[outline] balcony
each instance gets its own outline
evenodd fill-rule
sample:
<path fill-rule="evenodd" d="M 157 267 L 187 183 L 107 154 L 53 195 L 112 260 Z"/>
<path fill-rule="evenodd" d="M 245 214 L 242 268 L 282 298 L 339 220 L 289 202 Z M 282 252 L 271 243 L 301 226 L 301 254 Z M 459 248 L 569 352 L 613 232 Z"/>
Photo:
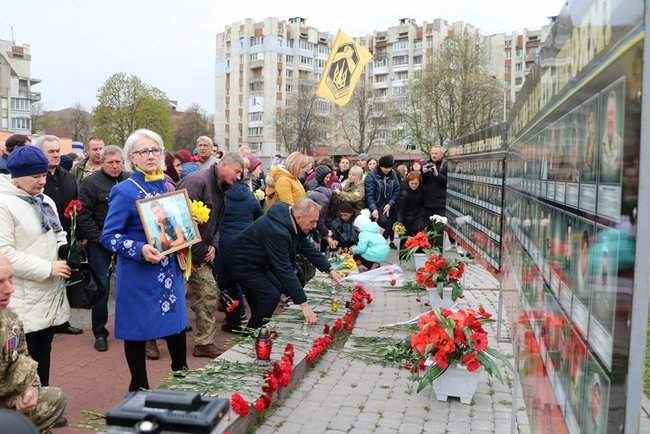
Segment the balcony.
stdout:
<path fill-rule="evenodd" d="M 249 61 L 249 68 L 252 69 L 263 68 L 264 66 L 264 59 L 255 59 L 257 60 L 253 60 Z"/>
<path fill-rule="evenodd" d="M 41 93 L 39 92 L 29 92 L 29 98 L 32 103 L 39 102 L 41 99 Z"/>

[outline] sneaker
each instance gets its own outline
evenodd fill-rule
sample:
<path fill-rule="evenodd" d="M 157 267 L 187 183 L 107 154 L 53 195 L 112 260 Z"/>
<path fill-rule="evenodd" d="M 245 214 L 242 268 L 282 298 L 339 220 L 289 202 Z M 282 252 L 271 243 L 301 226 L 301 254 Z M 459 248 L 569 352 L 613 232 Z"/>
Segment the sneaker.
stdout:
<path fill-rule="evenodd" d="M 94 348 L 99 352 L 104 352 L 108 350 L 107 338 L 105 336 L 101 336 L 95 339 Z"/>
<path fill-rule="evenodd" d="M 389 247 L 394 250 L 397 249 L 397 248 L 394 242 L 392 240 L 389 244 Z"/>
<path fill-rule="evenodd" d="M 158 360 L 160 357 L 160 353 L 155 340 L 151 341 L 147 341 L 146 344 L 146 358 L 150 360 Z"/>
<path fill-rule="evenodd" d="M 193 351 L 193 356 L 196 357 L 209 358 L 213 359 L 216 358 L 224 352 L 219 350 L 216 345 L 212 344 L 208 344 L 206 345 L 195 345 Z"/>

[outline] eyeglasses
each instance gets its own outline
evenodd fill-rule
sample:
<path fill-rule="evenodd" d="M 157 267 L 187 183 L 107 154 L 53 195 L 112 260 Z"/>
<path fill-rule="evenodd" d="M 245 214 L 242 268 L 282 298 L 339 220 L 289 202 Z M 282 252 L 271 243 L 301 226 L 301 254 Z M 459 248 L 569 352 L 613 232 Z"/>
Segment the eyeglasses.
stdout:
<path fill-rule="evenodd" d="M 147 149 L 143 149 L 138 151 L 133 151 L 132 154 L 136 154 L 142 157 L 147 155 L 147 157 L 151 155 L 155 156 L 159 156 L 161 154 L 162 150 L 163 149 L 157 148 L 151 148 Z"/>

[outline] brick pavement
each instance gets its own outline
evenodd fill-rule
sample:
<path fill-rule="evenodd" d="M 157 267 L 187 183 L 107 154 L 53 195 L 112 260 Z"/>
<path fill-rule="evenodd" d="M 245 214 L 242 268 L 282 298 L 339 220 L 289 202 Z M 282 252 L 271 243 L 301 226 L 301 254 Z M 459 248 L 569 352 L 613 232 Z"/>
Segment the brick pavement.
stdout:
<path fill-rule="evenodd" d="M 405 337 L 406 333 L 394 330 L 379 332 L 380 325 L 408 320 L 426 309 L 415 300 L 416 295 L 407 295 L 390 288 L 372 287 L 375 300 L 357 321 L 356 326 L 343 350 L 330 352 L 307 374 L 284 402 L 269 414 L 266 420 L 257 430 L 257 434 L 278 433 L 451 433 L 507 433 L 511 432 L 512 398 L 511 387 L 485 377 L 474 398 L 472 405 L 465 405 L 453 397 L 447 402 L 437 402 L 431 388 L 418 394 L 407 370 L 370 364 L 351 357 L 345 352 L 350 350 L 354 337 L 367 336 Z M 498 292 L 494 290 L 498 282 L 478 266 L 471 266 L 467 274 L 465 286 L 474 289 L 465 291 L 465 300 L 459 305 L 482 306 L 497 315 Z M 496 344 L 496 325 L 490 324 L 489 331 L 492 344 L 507 354 L 512 354 L 512 346 L 508 343 Z M 523 408 L 517 412 L 518 432 L 528 433 L 527 419 Z M 504 336 L 508 336 L 508 329 L 504 328 Z"/>
<path fill-rule="evenodd" d="M 76 336 L 57 335 L 53 343 L 51 376 L 50 384 L 62 388 L 68 397 L 69 401 L 66 416 L 70 422 L 69 426 L 55 431 L 56 434 L 77 434 L 90 432 L 73 426 L 82 420 L 81 410 L 93 410 L 103 412 L 111 408 L 120 402 L 127 391 L 130 376 L 124 357 L 122 342 L 109 337 L 109 350 L 101 354 L 93 349 L 94 339 L 89 326 L 90 311 L 74 310 L 71 320 L 72 324 L 84 328 L 84 334 Z M 155 386 L 169 370 L 171 362 L 164 341 L 160 340 L 158 345 L 162 356 L 157 361 L 147 360 L 147 366 L 150 384 Z M 191 368 L 196 368 L 204 365 L 208 359 L 192 357 L 191 353 L 193 346 L 191 331 L 188 335 L 188 363 Z M 221 332 L 219 328 L 216 345 L 228 346 L 228 337 L 233 336 Z M 109 320 L 109 332 L 113 332 L 113 315 Z M 217 313 L 219 327 L 223 319 L 223 314 Z M 194 314 L 189 310 L 190 319 Z M 114 306 L 111 302 L 111 313 Z"/>

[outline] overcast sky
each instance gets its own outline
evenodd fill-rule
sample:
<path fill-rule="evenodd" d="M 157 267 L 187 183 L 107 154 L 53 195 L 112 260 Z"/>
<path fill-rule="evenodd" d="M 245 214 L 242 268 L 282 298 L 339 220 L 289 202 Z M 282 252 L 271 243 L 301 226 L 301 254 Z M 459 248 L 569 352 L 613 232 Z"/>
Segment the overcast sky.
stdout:
<path fill-rule="evenodd" d="M 419 24 L 439 17 L 452 21 L 462 20 L 477 26 L 486 34 L 538 28 L 547 23 L 547 17 L 559 13 L 564 0 L 471 0 L 425 1 L 421 0 L 367 1 L 305 1 L 241 0 L 229 2 L 213 0 L 56 0 L 7 0 L 13 5 L 3 7 L 0 16 L 0 39 L 11 39 L 11 25 L 17 43 L 29 43 L 32 49 L 32 75 L 43 80 L 34 90 L 42 92 L 44 109 L 60 109 L 79 103 L 89 109 L 96 103 L 97 90 L 110 75 L 117 72 L 131 73 L 166 92 L 169 98 L 178 100 L 181 110 L 195 101 L 212 113 L 214 109 L 214 89 L 215 35 L 223 30 L 226 24 L 245 18 L 262 19 L 269 16 L 284 18 L 299 16 L 307 18 L 309 24 L 321 30 L 334 32 L 339 28 L 353 35 L 361 35 L 396 24 L 399 17 L 414 17 Z"/>

